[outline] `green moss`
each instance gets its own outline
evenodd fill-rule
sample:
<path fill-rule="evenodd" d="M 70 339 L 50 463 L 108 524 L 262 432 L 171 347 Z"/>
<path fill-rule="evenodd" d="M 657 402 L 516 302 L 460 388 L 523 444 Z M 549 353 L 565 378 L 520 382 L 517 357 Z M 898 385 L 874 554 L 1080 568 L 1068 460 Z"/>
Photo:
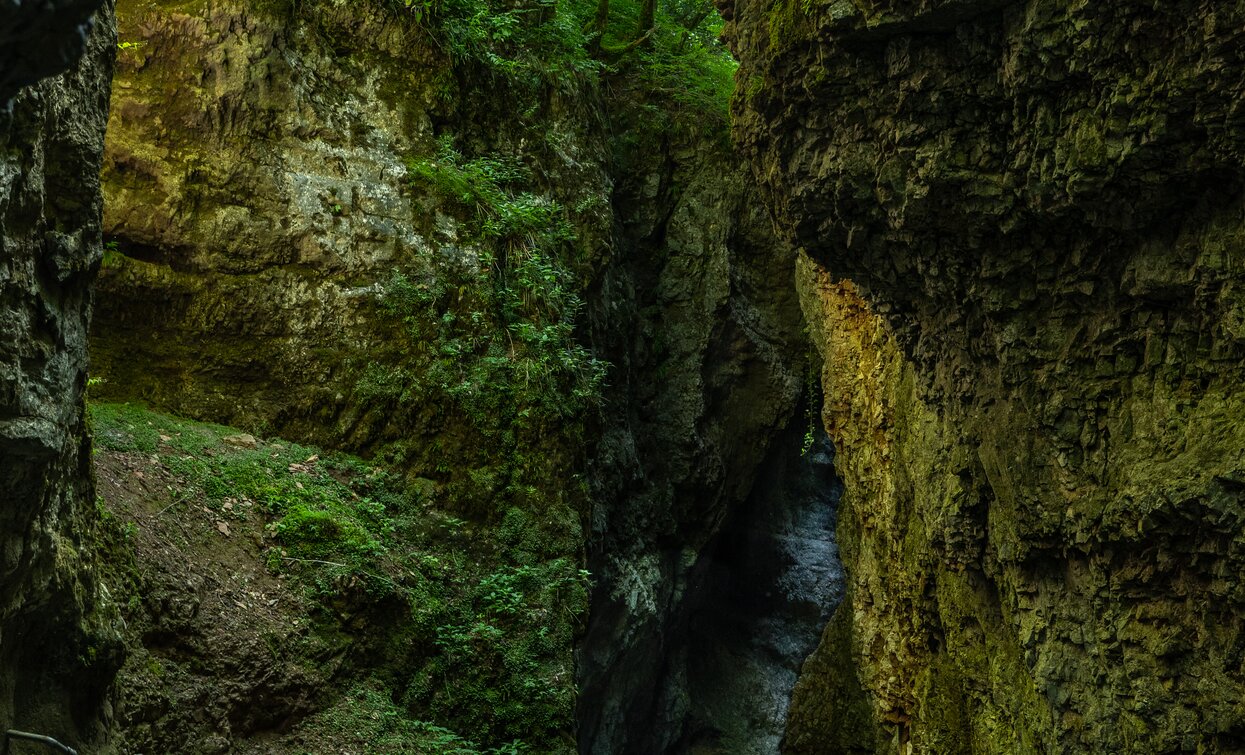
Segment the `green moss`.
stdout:
<path fill-rule="evenodd" d="M 798 742 L 796 752 L 820 752 L 826 749 L 836 752 L 865 754 L 877 752 L 878 731 L 872 706 L 859 677 L 859 668 L 854 658 L 851 618 L 851 598 L 842 603 L 829 624 L 822 640 L 822 647 L 831 649 L 820 658 L 827 665 L 810 676 L 807 668 L 802 683 L 821 685 L 813 690 L 802 690 L 796 703 L 804 709 L 794 709 L 791 715 L 802 719 L 801 731 L 803 736 L 816 738 L 807 745 Z"/>
<path fill-rule="evenodd" d="M 932 752 L 951 754 L 973 752 L 967 739 L 970 729 L 962 680 L 954 663 L 947 656 L 938 655 L 922 670 L 916 684 L 922 746 Z"/>
<path fill-rule="evenodd" d="M 810 19 L 811 0 L 779 0 L 771 5 L 768 16 L 769 43 L 771 51 L 777 53 L 785 50 L 808 35 L 807 26 Z"/>

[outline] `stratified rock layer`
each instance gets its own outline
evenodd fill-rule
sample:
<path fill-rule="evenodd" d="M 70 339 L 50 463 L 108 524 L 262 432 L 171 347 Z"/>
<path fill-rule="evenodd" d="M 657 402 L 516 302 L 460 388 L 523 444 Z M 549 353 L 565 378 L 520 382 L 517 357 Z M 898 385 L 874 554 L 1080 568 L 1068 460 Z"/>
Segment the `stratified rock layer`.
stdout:
<path fill-rule="evenodd" d="M 1245 221 L 1242 216 L 1245 143 L 1244 7 L 1239 4 L 1100 2 L 837 2 L 814 5 L 737 0 L 728 32 L 743 61 L 737 130 L 781 224 L 812 260 L 801 273 L 803 301 L 825 360 L 825 414 L 847 487 L 839 526 L 849 594 L 800 681 L 786 740 L 790 752 L 1238 752 L 1245 748 L 1244 557 L 1245 492 Z"/>
<path fill-rule="evenodd" d="M 88 575 L 92 555 L 83 551 L 94 514 L 94 490 L 83 408 L 91 286 L 100 258 L 100 196 L 98 179 L 115 36 L 110 5 L 96 14 L 93 33 L 85 37 L 94 3 L 32 3 L 0 9 L 0 102 L 12 105 L 0 115 L 0 362 L 0 727 L 40 731 L 77 746 L 101 737 L 105 694 L 118 661 L 119 639 L 108 621 L 107 593 Z M 20 87 L 74 66 L 86 49 L 77 69 L 27 87 L 10 100 Z"/>

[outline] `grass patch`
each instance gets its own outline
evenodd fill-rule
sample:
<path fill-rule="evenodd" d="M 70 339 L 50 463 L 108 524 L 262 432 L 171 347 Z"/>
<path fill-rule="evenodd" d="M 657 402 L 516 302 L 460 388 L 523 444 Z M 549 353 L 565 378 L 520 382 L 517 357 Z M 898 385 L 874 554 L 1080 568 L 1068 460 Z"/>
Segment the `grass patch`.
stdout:
<path fill-rule="evenodd" d="M 168 493 L 168 516 L 177 516 L 176 503 L 206 506 L 224 521 L 260 516 L 263 535 L 259 555 L 272 571 L 285 574 L 311 596 L 319 614 L 310 618 L 358 647 L 350 677 L 373 680 L 348 694 L 359 706 L 324 710 L 307 725 L 347 726 L 349 715 L 363 716 L 350 727 L 364 726 L 383 752 L 459 752 L 464 753 L 571 752 L 575 687 L 570 650 L 587 610 L 589 579 L 575 557 L 549 557 L 549 519 L 515 507 L 502 517 L 503 527 L 479 527 L 439 509 L 426 490 L 416 494 L 398 476 L 360 459 L 289 442 L 257 440 L 226 427 L 183 420 L 131 404 L 92 404 L 89 411 L 98 449 L 154 457 L 182 482 Z M 367 626 L 365 635 L 351 635 L 353 626 Z"/>

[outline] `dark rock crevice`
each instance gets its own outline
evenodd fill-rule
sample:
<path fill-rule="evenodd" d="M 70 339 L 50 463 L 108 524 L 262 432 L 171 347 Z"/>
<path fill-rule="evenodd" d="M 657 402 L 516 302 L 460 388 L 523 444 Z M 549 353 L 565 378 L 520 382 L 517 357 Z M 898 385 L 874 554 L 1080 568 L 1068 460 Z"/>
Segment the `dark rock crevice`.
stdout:
<path fill-rule="evenodd" d="M 739 509 L 729 512 L 716 539 L 693 570 L 687 622 L 686 685 L 691 708 L 676 752 L 777 753 L 786 723 L 790 696 L 802 664 L 814 648 L 843 592 L 843 579 L 834 532 L 837 505 L 842 490 L 833 468 L 833 448 L 823 431 L 807 439 L 804 423 L 797 421 L 777 439 L 760 470 L 752 493 Z"/>
<path fill-rule="evenodd" d="M 47 0 L 43 2 L 21 2 L 17 0 L 7 0 L 0 8 L 0 105 L 10 114 L 11 99 L 19 91 L 48 77 L 55 76 L 74 67 L 87 49 L 91 32 L 97 20 L 104 22 L 106 35 L 110 26 L 111 11 L 106 11 L 104 17 L 97 19 L 96 15 L 102 0 Z"/>
<path fill-rule="evenodd" d="M 794 412 L 804 372 L 800 317 L 791 286 L 792 252 L 773 242 L 770 219 L 720 146 L 702 143 L 634 156 L 614 191 L 615 216 L 620 218 L 613 264 L 604 273 L 591 310 L 596 346 L 614 365 L 609 401 L 591 469 L 596 501 L 589 564 L 597 583 L 589 626 L 578 653 L 580 750 L 586 753 L 666 752 L 677 746 L 689 713 L 686 666 L 692 572 L 724 520 L 746 500 L 765 455 Z"/>
<path fill-rule="evenodd" d="M 624 677 L 594 679 L 581 699 L 581 711 L 591 721 L 603 710 L 625 711 L 609 731 L 615 752 L 718 753 L 741 754 L 777 753 L 787 719 L 787 708 L 801 665 L 814 648 L 843 592 L 843 578 L 833 531 L 841 485 L 833 469 L 833 449 L 823 431 L 808 440 L 802 413 L 796 413 L 796 420 L 776 438 L 758 470 L 753 490 L 745 500 L 724 512 L 694 564 L 677 564 L 684 551 L 665 550 L 666 559 L 684 570 L 682 595 L 645 643 L 633 643 L 632 652 L 651 661 L 642 675 L 636 666 L 616 667 Z M 633 614 L 610 593 L 619 586 L 602 581 L 598 586 L 593 629 L 623 632 Z M 601 652 L 591 634 L 583 643 L 584 653 Z M 594 740 L 581 736 L 581 751 L 593 752 Z"/>

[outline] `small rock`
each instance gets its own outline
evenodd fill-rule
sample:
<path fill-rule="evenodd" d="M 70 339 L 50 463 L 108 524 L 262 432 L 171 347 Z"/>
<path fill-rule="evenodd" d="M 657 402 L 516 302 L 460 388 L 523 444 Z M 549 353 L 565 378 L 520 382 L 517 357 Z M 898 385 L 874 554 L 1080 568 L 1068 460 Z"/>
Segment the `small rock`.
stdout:
<path fill-rule="evenodd" d="M 222 534 L 227 536 L 230 535 L 230 529 L 227 523 L 223 521 L 217 521 L 216 526 L 217 530 Z"/>
<path fill-rule="evenodd" d="M 249 434 L 244 433 L 237 435 L 222 437 L 223 442 L 241 448 L 253 449 L 258 446 L 258 442 L 256 438 Z"/>

